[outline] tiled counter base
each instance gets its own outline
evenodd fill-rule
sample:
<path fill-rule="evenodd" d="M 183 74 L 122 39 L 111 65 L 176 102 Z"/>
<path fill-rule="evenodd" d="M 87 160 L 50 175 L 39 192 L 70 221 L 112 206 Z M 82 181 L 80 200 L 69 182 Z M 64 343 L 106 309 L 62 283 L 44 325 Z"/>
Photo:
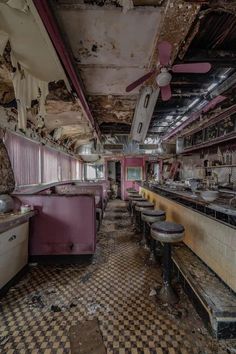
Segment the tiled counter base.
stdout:
<path fill-rule="evenodd" d="M 188 247 L 181 243 L 181 246 L 174 249 L 172 257 L 174 262 L 174 266 L 176 269 L 180 280 L 186 293 L 189 295 L 190 299 L 194 304 L 198 312 L 203 319 L 205 323 L 214 336 L 219 339 L 236 338 L 236 294 L 215 275 L 215 273 L 208 268 Z"/>

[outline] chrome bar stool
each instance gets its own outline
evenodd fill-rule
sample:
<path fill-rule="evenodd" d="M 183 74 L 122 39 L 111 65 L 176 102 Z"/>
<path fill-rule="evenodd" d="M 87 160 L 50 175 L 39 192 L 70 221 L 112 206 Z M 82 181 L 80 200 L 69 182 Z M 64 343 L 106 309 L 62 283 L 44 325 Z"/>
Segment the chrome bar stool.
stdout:
<path fill-rule="evenodd" d="M 138 194 L 137 195 L 133 195 L 128 197 L 128 203 L 127 208 L 130 216 L 132 216 L 132 201 L 136 201 L 143 200 L 143 199 L 142 195 Z"/>
<path fill-rule="evenodd" d="M 131 202 L 131 224 L 134 224 L 135 222 L 135 207 L 137 202 L 147 202 L 149 201 L 145 198 L 141 196 L 141 198 L 138 198 L 132 197 Z"/>
<path fill-rule="evenodd" d="M 128 188 L 127 187 L 126 192 L 136 192 L 136 190 L 135 189 L 131 187 L 132 188 Z"/>
<path fill-rule="evenodd" d="M 173 304 L 178 302 L 178 297 L 172 287 L 171 282 L 171 261 L 172 263 L 171 256 L 171 244 L 182 241 L 184 237 L 184 233 L 185 229 L 181 224 L 177 224 L 173 222 L 169 222 L 163 221 L 164 222 L 159 222 L 151 224 L 151 235 L 153 239 L 159 241 L 164 244 L 163 251 L 164 251 L 163 256 L 163 284 L 161 289 L 157 296 L 161 301 L 168 303 Z"/>
<path fill-rule="evenodd" d="M 148 210 L 143 210 L 141 213 L 141 218 L 143 222 L 143 234 L 142 238 L 141 243 L 142 246 L 147 247 L 148 243 L 150 247 L 150 254 L 149 261 L 154 262 L 155 260 L 156 242 L 151 236 L 150 240 L 147 240 L 148 236 L 149 234 L 150 236 L 150 228 L 153 223 L 163 221 L 166 219 L 166 215 L 165 211 L 159 210 L 158 209 L 152 210 L 146 209 Z M 160 250 L 160 244 L 158 248 Z M 158 252 L 160 255 L 160 251 Z"/>
<path fill-rule="evenodd" d="M 137 232 L 142 232 L 142 227 L 141 212 L 146 209 L 154 209 L 154 203 L 147 201 L 137 201 L 134 208 L 135 214 L 135 227 Z"/>

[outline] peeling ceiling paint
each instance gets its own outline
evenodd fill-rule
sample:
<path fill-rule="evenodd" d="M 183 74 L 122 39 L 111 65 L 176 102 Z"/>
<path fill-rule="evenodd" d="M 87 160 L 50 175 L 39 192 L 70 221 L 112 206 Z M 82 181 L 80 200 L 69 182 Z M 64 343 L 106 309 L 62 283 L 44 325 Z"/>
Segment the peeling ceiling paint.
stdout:
<path fill-rule="evenodd" d="M 52 1 L 56 16 L 60 25 L 62 31 L 65 35 L 65 40 L 68 41 L 70 47 L 88 96 L 91 109 L 95 118 L 101 124 L 104 122 L 111 122 L 131 124 L 139 89 L 134 90 L 131 95 L 126 93 L 125 89 L 132 81 L 146 73 L 149 68 L 155 45 L 158 32 L 160 28 L 162 9 L 159 7 L 138 6 L 130 10 L 124 14 L 121 9 L 113 4 L 113 6 L 96 6 L 97 2 L 77 1 L 61 1 L 57 2 Z M 160 5 L 161 1 L 155 1 L 155 5 Z"/>

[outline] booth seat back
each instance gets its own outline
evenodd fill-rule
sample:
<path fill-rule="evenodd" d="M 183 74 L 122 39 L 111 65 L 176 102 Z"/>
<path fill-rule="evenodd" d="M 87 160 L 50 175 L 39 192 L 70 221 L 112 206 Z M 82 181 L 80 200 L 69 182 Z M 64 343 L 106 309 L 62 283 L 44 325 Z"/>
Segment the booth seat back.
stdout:
<path fill-rule="evenodd" d="M 90 195 L 39 195 L 14 195 L 22 203 L 32 205 L 38 211 L 38 215 L 33 218 L 31 223 L 29 243 L 29 253 L 31 256 L 48 255 L 71 255 L 94 254 L 96 245 L 96 210 L 94 196 Z"/>
<path fill-rule="evenodd" d="M 110 181 L 106 180 L 98 180 L 96 181 L 77 181 L 76 184 L 81 186 L 83 185 L 90 186 L 97 185 L 101 185 L 103 190 L 103 197 L 104 205 L 106 205 L 108 201 L 109 198 L 108 193 L 109 189 L 110 191 Z"/>
<path fill-rule="evenodd" d="M 55 186 L 55 193 L 60 195 L 61 194 L 66 194 L 70 195 L 71 194 L 75 195 L 84 194 L 90 194 L 98 197 L 99 200 L 96 206 L 99 208 L 104 209 L 103 196 L 103 189 L 102 185 L 97 184 L 93 184 L 75 183 L 77 184 L 71 183 L 73 184 L 69 184 L 59 185 Z"/>

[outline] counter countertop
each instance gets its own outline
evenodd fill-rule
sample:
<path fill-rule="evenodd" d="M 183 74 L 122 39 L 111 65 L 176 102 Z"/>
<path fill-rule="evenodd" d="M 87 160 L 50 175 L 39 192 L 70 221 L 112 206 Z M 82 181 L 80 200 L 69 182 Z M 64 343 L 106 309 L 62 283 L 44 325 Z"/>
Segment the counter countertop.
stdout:
<path fill-rule="evenodd" d="M 4 214 L 0 214 L 0 233 L 7 231 L 7 230 L 12 228 L 27 221 L 36 214 L 36 211 L 32 211 L 22 214 L 19 212 L 15 212 Z"/>
<path fill-rule="evenodd" d="M 226 203 L 224 198 L 218 198 L 218 199 L 211 203 L 205 201 L 200 197 L 199 192 L 196 192 L 197 196 L 198 197 L 193 197 L 193 193 L 190 191 L 180 191 L 172 189 L 168 186 L 156 185 L 149 186 L 149 185 L 144 183 L 141 187 L 146 188 L 154 192 L 160 191 L 167 192 L 189 201 L 206 207 L 215 211 L 221 212 L 226 214 L 232 216 L 236 217 L 236 208 L 232 207 Z"/>

